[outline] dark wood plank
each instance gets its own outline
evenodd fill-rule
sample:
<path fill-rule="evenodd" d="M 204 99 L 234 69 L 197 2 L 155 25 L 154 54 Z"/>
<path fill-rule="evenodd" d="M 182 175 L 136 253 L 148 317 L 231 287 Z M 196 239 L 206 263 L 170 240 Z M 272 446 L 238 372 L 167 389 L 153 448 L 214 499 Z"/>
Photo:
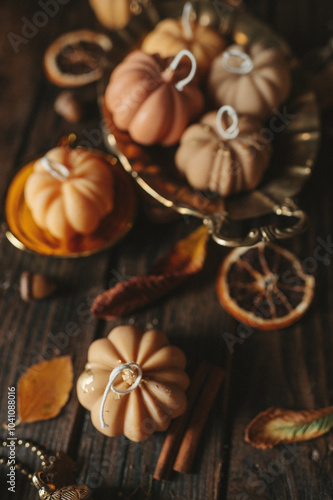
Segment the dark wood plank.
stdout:
<path fill-rule="evenodd" d="M 166 332 L 172 342 L 184 349 L 188 356 L 188 370 L 191 375 L 202 356 L 232 368 L 210 416 L 195 463 L 193 474 L 185 476 L 175 473 L 167 483 L 152 481 L 152 475 L 165 434 L 157 434 L 142 444 L 131 443 L 125 437 L 105 438 L 92 427 L 89 414 L 79 406 L 74 389 L 68 403 L 58 418 L 48 422 L 25 425 L 17 429 L 18 435 L 33 439 L 54 450 L 65 449 L 77 460 L 80 468 L 80 479 L 92 487 L 95 499 L 109 499 L 111 495 L 127 498 L 192 499 L 278 499 L 331 498 L 332 438 L 328 436 L 307 444 L 261 452 L 243 442 L 244 428 L 257 412 L 273 404 L 301 409 L 331 404 L 332 358 L 332 315 L 329 308 L 333 298 L 332 267 L 319 262 L 317 268 L 318 289 L 314 305 L 302 321 L 286 331 L 269 334 L 255 332 L 231 353 L 225 341 L 224 333 L 237 334 L 237 324 L 229 319 L 218 303 L 214 284 L 218 266 L 226 251 L 211 243 L 205 272 L 193 278 L 175 293 L 149 308 L 115 322 L 97 322 L 90 317 L 89 309 L 92 299 L 104 288 L 119 280 L 147 272 L 155 258 L 164 254 L 173 244 L 195 227 L 196 223 L 182 219 L 168 225 L 154 225 L 141 211 L 133 231 L 112 251 L 81 260 L 52 259 L 23 253 L 12 248 L 6 240 L 0 238 L 0 316 L 1 322 L 0 355 L 1 374 L 0 421 L 6 420 L 7 387 L 15 385 L 20 374 L 35 361 L 62 354 L 72 354 L 76 380 L 85 364 L 88 345 L 96 337 L 105 335 L 117 324 L 134 323 L 145 329 L 156 327 Z M 15 54 L 6 37 L 0 43 L 4 56 L 0 75 L 2 86 L 1 102 L 3 117 L 0 127 L 0 149 L 2 160 L 0 198 L 4 200 L 5 190 L 14 172 L 28 160 L 55 145 L 61 136 L 75 130 L 80 139 L 98 128 L 98 115 L 74 127 L 67 124 L 53 111 L 53 102 L 59 90 L 45 79 L 41 65 L 44 48 L 60 33 L 80 27 L 99 27 L 87 3 L 72 0 Z M 315 5 L 309 1 L 296 3 L 249 0 L 244 5 L 280 31 L 299 55 L 311 47 L 311 35 L 316 45 L 322 43 L 330 32 L 331 5 L 322 0 Z M 333 154 L 328 139 L 313 178 L 300 199 L 310 213 L 312 222 L 309 233 L 286 244 L 304 259 L 313 257 L 319 235 L 325 242 L 332 232 L 331 179 L 329 159 Z M 46 273 L 58 278 L 66 291 L 56 298 L 36 304 L 22 302 L 18 294 L 19 274 L 26 269 Z M 0 18 L 5 32 L 21 33 L 23 16 L 32 19 L 40 7 L 34 3 L 5 1 L 0 4 Z M 24 500 L 36 499 L 36 492 L 18 475 L 16 496 Z M 5 489 L 5 468 L 0 468 L 1 499 L 14 498 Z M 21 460 L 30 462 L 29 452 L 20 454 Z M 98 136 L 92 146 L 103 148 Z M 66 334 L 75 324 L 77 335 Z"/>
<path fill-rule="evenodd" d="M 193 474 L 185 476 L 174 472 L 169 482 L 163 483 L 151 480 L 164 437 L 163 433 L 157 433 L 144 443 L 130 443 L 124 436 L 111 439 L 100 437 L 88 420 L 84 430 L 78 454 L 85 457 L 81 478 L 93 487 L 95 480 L 99 487 L 96 492 L 101 499 L 108 498 L 110 491 L 122 492 L 126 497 L 135 492 L 135 498 L 144 498 L 145 492 L 150 491 L 154 498 L 191 498 L 195 499 L 208 498 L 218 498 L 220 478 L 219 474 L 221 457 L 221 424 L 223 408 L 220 401 L 214 407 L 202 439 L 202 445 L 195 462 Z M 203 356 L 218 364 L 226 363 L 226 350 L 221 334 L 227 319 L 217 300 L 214 281 L 217 267 L 221 261 L 223 250 L 212 245 L 209 252 L 210 260 L 204 274 L 194 278 L 171 296 L 167 297 L 147 310 L 133 314 L 128 318 L 106 323 L 105 334 L 117 324 L 133 323 L 144 329 L 155 327 L 167 333 L 172 343 L 181 347 L 187 353 L 190 373 Z M 181 219 L 175 226 L 157 226 L 152 234 L 151 224 L 144 226 L 139 223 L 127 238 L 127 245 L 122 246 L 116 274 L 120 271 L 127 276 L 133 274 L 133 253 L 136 255 L 137 268 L 143 273 L 148 271 L 155 256 L 165 253 L 173 243 L 193 229 L 193 221 L 189 226 Z M 96 462 L 103 464 L 102 469 L 96 470 Z M 152 256 L 147 259 L 148 252 Z"/>
<path fill-rule="evenodd" d="M 307 52 L 312 49 L 326 44 L 333 31 L 333 8 L 332 3 L 326 0 L 320 0 L 316 2 L 297 0 L 290 2 L 287 0 L 273 0 L 269 2 L 264 0 L 245 0 L 243 3 L 249 11 L 253 12 L 257 17 L 265 21 L 273 27 L 283 37 L 288 41 L 291 47 L 297 55 L 303 55 Z"/>
<path fill-rule="evenodd" d="M 300 257 L 305 268 L 315 270 L 317 286 L 314 302 L 305 317 L 295 325 L 283 331 L 269 333 L 255 331 L 235 352 L 232 394 L 237 394 L 233 406 L 234 412 L 227 499 L 296 499 L 331 498 L 332 482 L 331 475 L 332 463 L 331 458 L 332 434 L 307 443 L 278 446 L 272 450 L 259 451 L 244 442 L 245 428 L 256 414 L 271 406 L 299 409 L 320 408 L 332 404 L 332 390 L 333 374 L 330 360 L 332 355 L 332 333 L 333 320 L 331 308 L 332 292 L 332 256 L 320 243 L 330 241 L 332 232 L 330 187 L 332 180 L 329 159 L 332 149 L 326 138 L 311 181 L 306 187 L 302 195 L 302 200 L 311 218 L 310 230 L 301 237 L 285 243 L 290 248 Z M 315 252 L 320 244 L 322 250 Z"/>
<path fill-rule="evenodd" d="M 1 295 L 0 314 L 3 319 L 0 351 L 2 370 L 2 387 L 15 386 L 19 376 L 33 363 L 59 355 L 70 354 L 73 359 L 75 376 L 84 366 L 87 347 L 95 336 L 98 323 L 87 316 L 89 294 L 95 295 L 102 289 L 106 263 L 111 252 L 85 259 L 54 259 L 23 253 L 14 248 L 1 237 Z M 3 155 L 1 196 L 4 197 L 5 190 L 14 172 L 27 161 L 54 146 L 62 135 L 68 133 L 68 125 L 53 112 L 53 102 L 58 90 L 46 80 L 42 70 L 42 59 L 45 48 L 60 33 L 78 26 L 77 3 L 72 1 L 71 5 L 60 7 L 58 16 L 49 20 L 45 28 L 41 28 L 35 36 L 14 55 L 11 47 L 5 46 L 5 57 L 1 75 L 6 83 L 2 93 L 3 107 L 0 150 Z M 61 449 L 70 450 L 75 449 L 76 436 L 80 431 L 83 414 L 73 389 L 70 399 L 61 416 L 61 420 L 27 425 L 17 428 L 17 436 L 33 440 L 54 451 Z M 26 304 L 20 299 L 18 291 L 19 275 L 25 269 L 47 274 L 56 278 L 63 288 L 62 293 L 51 300 Z M 38 11 L 38 4 L 18 2 L 15 6 L 9 2 L 2 6 L 6 14 L 1 19 L 7 23 L 3 31 L 20 33 L 23 18 L 33 19 Z M 26 479 L 18 475 L 16 493 L 23 498 L 35 498 L 36 491 L 26 483 Z M 7 389 L 1 392 L 1 423 L 7 419 Z M 28 453 L 18 452 L 17 458 L 30 464 L 36 469 L 39 465 L 37 460 L 32 460 Z M 86 26 L 91 18 L 91 11 L 87 7 L 79 19 L 80 26 Z M 4 486 L 5 471 L 1 469 L 1 495 L 11 495 Z M 80 131 L 83 124 L 76 126 Z M 93 28 L 93 19 L 89 22 Z M 3 437 L 7 434 L 2 430 Z M 85 126 L 90 126 L 88 121 Z"/>
<path fill-rule="evenodd" d="M 313 177 L 301 196 L 301 203 L 310 215 L 311 223 L 308 233 L 285 244 L 304 260 L 304 265 L 315 269 L 317 285 L 315 301 L 305 318 L 299 323 L 283 332 L 269 333 L 255 332 L 242 344 L 237 346 L 233 362 L 233 379 L 229 409 L 233 415 L 228 478 L 228 484 L 221 498 L 242 500 L 257 499 L 294 499 L 331 498 L 331 461 L 332 439 L 330 435 L 311 442 L 277 447 L 273 450 L 259 451 L 244 442 L 245 427 L 257 413 L 271 406 L 279 406 L 295 409 L 323 407 L 332 403 L 332 368 L 329 360 L 332 354 L 332 317 L 330 303 L 332 292 L 332 274 L 331 257 L 323 247 L 320 252 L 320 261 L 315 259 L 315 251 L 321 241 L 330 241 L 332 232 L 330 187 L 332 179 L 329 159 L 333 151 L 326 136 Z M 309 2 L 274 2 L 270 12 L 259 13 L 260 2 L 246 2 L 251 8 L 284 36 L 295 52 L 301 55 L 312 48 L 326 43 L 330 34 L 331 5 L 326 2 L 313 3 Z"/>

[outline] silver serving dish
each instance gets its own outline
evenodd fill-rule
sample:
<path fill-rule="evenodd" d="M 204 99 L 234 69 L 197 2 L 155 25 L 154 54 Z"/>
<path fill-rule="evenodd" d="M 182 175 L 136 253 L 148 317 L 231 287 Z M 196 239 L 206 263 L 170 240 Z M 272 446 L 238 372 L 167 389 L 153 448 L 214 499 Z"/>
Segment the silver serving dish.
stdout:
<path fill-rule="evenodd" d="M 255 244 L 260 241 L 266 241 L 290 237 L 305 230 L 307 226 L 307 214 L 297 206 L 295 198 L 312 172 L 320 141 L 320 116 L 315 96 L 306 83 L 306 76 L 298 60 L 294 57 L 286 43 L 266 25 L 246 13 L 230 7 L 221 2 L 192 1 L 198 23 L 213 27 L 232 42 L 259 42 L 266 46 L 278 48 L 285 56 L 290 66 L 293 80 L 293 88 L 281 122 L 285 124 L 283 131 L 275 132 L 268 121 L 267 125 L 268 133 L 273 139 L 274 152 L 271 164 L 266 175 L 258 188 L 251 192 L 230 197 L 225 199 L 217 195 L 195 191 L 165 163 L 172 162 L 172 151 L 166 155 L 170 158 L 163 164 L 155 160 L 166 156 L 165 151 L 156 147 L 151 159 L 144 147 L 137 147 L 134 155 L 127 154 L 128 150 L 106 120 L 105 137 L 107 146 L 118 158 L 123 167 L 145 191 L 161 204 L 182 214 L 197 217 L 207 225 L 213 238 L 218 244 L 230 247 Z M 114 47 L 111 57 L 113 65 L 118 64 L 129 50 L 139 45 L 141 40 L 156 24 L 159 20 L 168 17 L 180 17 L 183 9 L 184 1 L 173 1 L 154 6 L 150 4 L 143 5 L 140 13 L 133 17 L 125 29 L 113 34 Z"/>

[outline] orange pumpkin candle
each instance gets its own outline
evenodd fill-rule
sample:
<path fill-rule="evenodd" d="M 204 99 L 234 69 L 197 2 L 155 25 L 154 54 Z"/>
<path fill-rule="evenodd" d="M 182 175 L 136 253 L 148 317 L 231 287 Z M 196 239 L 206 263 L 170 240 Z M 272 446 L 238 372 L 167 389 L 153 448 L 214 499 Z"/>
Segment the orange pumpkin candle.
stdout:
<path fill-rule="evenodd" d="M 91 234 L 97 229 L 101 221 L 113 208 L 113 178 L 109 166 L 104 160 L 83 148 L 73 149 L 66 147 L 56 147 L 48 152 L 44 157 L 36 161 L 34 170 L 27 180 L 24 193 L 25 199 L 36 225 L 42 229 L 49 231 L 53 237 L 64 240 L 78 234 L 86 235 Z"/>
<path fill-rule="evenodd" d="M 91 412 L 92 423 L 99 431 L 108 436 L 124 435 L 132 441 L 143 441 L 156 431 L 163 431 L 167 429 L 172 419 L 180 415 L 185 411 L 187 403 L 185 391 L 189 384 L 189 379 L 185 371 L 186 358 L 183 352 L 177 347 L 170 345 L 165 333 L 155 330 L 144 332 L 132 326 L 120 326 L 113 329 L 107 338 L 99 339 L 92 343 L 88 352 L 88 362 L 77 383 L 77 392 L 80 403 Z"/>
<path fill-rule="evenodd" d="M 131 16 L 131 0 L 89 0 L 90 6 L 94 11 L 97 18 L 102 25 L 109 29 L 120 29 L 125 27 Z"/>

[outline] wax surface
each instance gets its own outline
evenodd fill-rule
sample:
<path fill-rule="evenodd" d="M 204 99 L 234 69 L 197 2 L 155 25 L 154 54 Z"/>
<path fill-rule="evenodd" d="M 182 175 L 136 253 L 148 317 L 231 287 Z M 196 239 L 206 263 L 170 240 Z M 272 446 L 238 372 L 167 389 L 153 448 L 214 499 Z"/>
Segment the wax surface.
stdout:
<path fill-rule="evenodd" d="M 260 132 L 263 128 L 262 123 L 257 119 L 250 116 L 241 116 L 238 123 L 239 133 L 236 138 L 229 140 L 222 139 L 218 132 L 216 124 L 216 112 L 210 112 L 203 117 L 200 123 L 192 125 L 184 132 L 175 159 L 177 168 L 184 174 L 192 187 L 201 190 L 208 189 L 223 196 L 228 196 L 236 193 L 253 189 L 259 184 L 270 160 L 272 148 L 265 138 L 261 138 Z"/>
<path fill-rule="evenodd" d="M 72 149 L 65 147 L 57 147 L 47 153 L 45 157 L 54 162 L 55 167 L 59 164 L 65 167 L 68 172 L 68 177 L 62 179 L 54 176 L 43 165 L 42 159 L 36 161 L 34 171 L 28 179 L 25 188 L 25 200 L 32 213 L 33 219 L 39 227 L 48 231 L 57 239 L 67 239 L 77 234 L 87 235 L 93 233 L 97 228 L 102 218 L 113 210 L 113 179 L 110 167 L 104 160 L 84 149 Z"/>
<path fill-rule="evenodd" d="M 119 326 L 112 330 L 107 338 L 100 339 L 92 343 L 88 352 L 88 362 L 84 371 L 78 379 L 77 388 L 78 398 L 82 405 L 90 411 L 93 425 L 105 435 L 114 436 L 123 434 L 133 441 L 142 441 L 148 438 L 153 432 L 167 429 L 172 418 L 179 416 L 185 411 L 187 403 L 185 392 L 190 380 L 184 370 L 186 362 L 185 354 L 177 347 L 170 345 L 165 334 L 157 330 L 151 330 L 144 333 L 137 328 L 130 326 Z M 118 365 L 133 362 L 140 366 L 143 372 L 142 378 L 138 387 L 127 394 L 119 395 L 110 391 L 107 396 L 103 414 L 107 427 L 103 429 L 100 420 L 100 412 L 103 395 L 112 371 Z M 131 387 L 136 378 L 136 374 L 125 369 L 117 378 L 115 382 L 115 389 L 125 390 Z"/>
<path fill-rule="evenodd" d="M 181 91 L 176 89 L 176 84 L 188 76 L 191 67 L 185 57 L 174 71 L 166 71 L 173 58 L 165 59 L 156 54 L 153 56 L 137 50 L 129 54 L 116 68 L 113 72 L 105 93 L 105 104 L 108 111 L 112 113 L 114 123 L 121 130 L 128 131 L 133 140 L 144 145 L 150 145 L 160 143 L 167 146 L 177 143 L 182 133 L 189 122 L 200 114 L 203 108 L 204 102 L 203 94 L 196 84 L 192 82 L 188 83 Z"/>
<path fill-rule="evenodd" d="M 216 103 L 219 106 L 227 104 L 232 106 L 240 114 L 250 114 L 263 119 L 267 118 L 275 113 L 277 108 L 284 102 L 290 92 L 291 84 L 290 72 L 282 54 L 278 50 L 265 48 L 259 44 L 254 44 L 247 48 L 239 45 L 231 45 L 226 51 L 230 53 L 235 50 L 247 54 L 251 59 L 253 63 L 253 68 L 249 73 L 243 74 L 234 73 L 226 68 L 222 58 L 222 54 L 218 55 L 212 63 L 208 79 L 208 88 Z M 230 57 L 229 62 L 230 67 L 235 66 L 239 66 L 240 62 L 239 58 L 235 57 Z"/>

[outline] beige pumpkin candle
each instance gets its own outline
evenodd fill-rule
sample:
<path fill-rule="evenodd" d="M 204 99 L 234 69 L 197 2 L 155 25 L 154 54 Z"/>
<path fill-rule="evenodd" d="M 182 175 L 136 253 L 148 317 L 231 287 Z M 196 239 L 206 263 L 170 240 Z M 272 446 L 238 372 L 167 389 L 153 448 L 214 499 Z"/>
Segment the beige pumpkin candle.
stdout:
<path fill-rule="evenodd" d="M 65 240 L 77 234 L 88 235 L 93 233 L 98 227 L 101 221 L 113 208 L 113 177 L 107 162 L 89 151 L 82 148 L 72 149 L 64 146 L 52 149 L 42 158 L 36 161 L 33 171 L 26 182 L 24 194 L 26 203 L 31 211 L 34 221 L 38 227 L 49 232 L 52 236 L 61 240 Z"/>
<path fill-rule="evenodd" d="M 157 24 L 156 28 L 145 37 L 141 46 L 142 50 L 150 54 L 158 53 L 163 57 L 174 56 L 181 50 L 187 49 L 192 52 L 196 59 L 198 67 L 198 72 L 202 77 L 207 73 L 213 59 L 223 50 L 226 45 L 226 41 L 215 31 L 208 27 L 201 25 L 192 18 L 195 16 L 191 3 L 187 2 L 184 6 L 183 14 L 180 19 L 174 19 L 168 18 L 161 21 Z"/>
<path fill-rule="evenodd" d="M 266 48 L 259 44 L 254 44 L 247 47 L 238 45 L 233 45 L 213 60 L 208 79 L 209 91 L 218 105 L 230 105 L 240 114 L 249 114 L 263 118 L 273 115 L 276 110 L 285 100 L 290 92 L 291 84 L 290 72 L 282 54 L 274 49 Z"/>
<path fill-rule="evenodd" d="M 111 75 L 105 94 L 105 106 L 112 115 L 115 125 L 121 130 L 128 131 L 133 140 L 144 145 L 151 145 L 157 143 L 165 145 L 171 145 L 177 143 L 186 126 L 201 113 L 204 103 L 203 94 L 193 80 L 196 70 L 196 62 L 194 56 L 188 51 L 182 51 L 174 58 L 162 58 L 158 55 L 149 55 L 139 50 L 135 50 L 126 57 L 123 62 L 118 65 Z"/>
<path fill-rule="evenodd" d="M 231 106 L 223 106 L 217 111 L 209 112 L 201 119 L 200 123 L 194 124 L 187 128 L 181 138 L 180 145 L 176 153 L 175 160 L 177 168 L 185 175 L 189 183 L 194 189 L 207 190 L 226 196 L 253 189 L 259 184 L 267 167 L 268 167 L 272 149 L 270 144 L 259 134 L 263 127 L 262 123 L 257 119 L 248 115 L 239 116 Z"/>
<path fill-rule="evenodd" d="M 102 25 L 110 29 L 118 29 L 122 28 L 126 25 L 129 20 L 131 16 L 131 0 L 89 0 L 90 5 L 94 12 L 97 18 Z"/>
<path fill-rule="evenodd" d="M 185 392 L 190 380 L 184 370 L 186 362 L 185 354 L 177 347 L 170 345 L 165 333 L 155 330 L 144 332 L 133 326 L 120 326 L 113 329 L 107 338 L 99 339 L 92 343 L 88 352 L 88 362 L 77 383 L 77 392 L 80 403 L 91 412 L 92 423 L 99 431 L 108 436 L 124 435 L 133 441 L 143 441 L 156 431 L 162 431 L 167 429 L 172 419 L 180 415 L 185 411 L 187 403 Z"/>

